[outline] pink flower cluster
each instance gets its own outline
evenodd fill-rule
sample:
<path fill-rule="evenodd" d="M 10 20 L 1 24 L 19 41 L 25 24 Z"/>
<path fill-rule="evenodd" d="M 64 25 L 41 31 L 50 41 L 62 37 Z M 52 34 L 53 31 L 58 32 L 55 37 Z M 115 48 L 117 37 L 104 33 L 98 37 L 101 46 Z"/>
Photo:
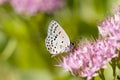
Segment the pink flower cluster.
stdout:
<path fill-rule="evenodd" d="M 115 40 L 115 41 L 119 42 L 119 41 L 120 39 L 120 12 L 117 12 L 116 14 L 111 17 L 106 18 L 104 21 L 105 22 L 100 23 L 98 27 L 99 33 L 102 37 L 108 37 Z M 118 45 L 118 47 L 116 48 L 120 49 L 120 46 Z M 120 43 L 117 43 L 119 44 L 120 44 Z"/>
<path fill-rule="evenodd" d="M 5 2 L 6 1 L 9 3 L 10 3 L 17 13 L 23 13 L 31 15 L 34 15 L 38 12 L 52 13 L 57 10 L 61 8 L 64 4 L 63 0 L 1 0 L 0 1 L 1 4 Z"/>
<path fill-rule="evenodd" d="M 90 80 L 93 77 L 98 75 L 97 71 L 101 69 L 102 68 L 106 68 L 106 63 L 110 62 L 112 58 L 118 57 L 117 56 L 116 51 L 116 47 L 115 49 L 114 45 L 110 45 L 112 44 L 114 40 L 110 39 L 107 39 L 107 38 L 103 40 L 97 40 L 96 42 L 90 43 L 84 43 L 80 46 L 76 47 L 73 52 L 72 51 L 69 55 L 62 58 L 62 62 L 60 63 L 60 67 L 61 66 L 67 71 L 69 71 L 74 75 L 78 77 L 85 77 L 88 79 L 86 80 Z"/>
<path fill-rule="evenodd" d="M 117 50 L 120 50 L 120 12 L 117 12 L 116 14 L 111 17 L 106 18 L 103 22 L 99 24 L 98 28 L 99 32 L 99 35 L 103 37 L 101 38 L 100 36 L 99 39 L 94 42 L 91 43 L 87 42 L 89 43 L 84 43 L 80 46 L 77 47 L 73 49 L 73 52 L 70 52 L 70 54 L 66 56 L 62 57 L 62 61 L 58 64 L 61 66 L 67 71 L 69 71 L 74 75 L 78 77 L 84 77 L 88 80 L 92 79 L 92 77 L 94 77 L 98 75 L 99 75 L 98 72 L 101 68 L 103 69 L 107 67 L 106 64 L 106 63 L 110 62 L 112 58 L 114 58 L 118 56 Z"/>

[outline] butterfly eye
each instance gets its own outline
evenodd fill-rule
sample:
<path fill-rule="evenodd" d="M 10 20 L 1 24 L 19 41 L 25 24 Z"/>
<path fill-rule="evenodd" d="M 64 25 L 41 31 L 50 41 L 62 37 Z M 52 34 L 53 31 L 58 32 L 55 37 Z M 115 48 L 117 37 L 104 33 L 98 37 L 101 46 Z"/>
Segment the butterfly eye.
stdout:
<path fill-rule="evenodd" d="M 71 44 L 69 45 L 74 46 L 74 43 L 72 42 L 69 43 Z"/>

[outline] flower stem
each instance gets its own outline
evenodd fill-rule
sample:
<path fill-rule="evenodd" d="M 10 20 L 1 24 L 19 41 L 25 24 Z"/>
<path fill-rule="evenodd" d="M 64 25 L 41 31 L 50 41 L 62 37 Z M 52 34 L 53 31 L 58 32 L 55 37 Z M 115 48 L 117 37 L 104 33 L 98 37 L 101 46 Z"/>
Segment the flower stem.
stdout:
<path fill-rule="evenodd" d="M 115 80 L 116 76 L 116 65 L 117 67 L 116 63 L 117 61 L 116 60 L 118 59 L 114 58 L 112 60 L 112 65 L 111 65 L 113 70 L 113 74 L 114 80 Z"/>
<path fill-rule="evenodd" d="M 105 80 L 104 74 L 104 70 L 102 68 L 99 72 L 100 78 L 103 80 Z"/>

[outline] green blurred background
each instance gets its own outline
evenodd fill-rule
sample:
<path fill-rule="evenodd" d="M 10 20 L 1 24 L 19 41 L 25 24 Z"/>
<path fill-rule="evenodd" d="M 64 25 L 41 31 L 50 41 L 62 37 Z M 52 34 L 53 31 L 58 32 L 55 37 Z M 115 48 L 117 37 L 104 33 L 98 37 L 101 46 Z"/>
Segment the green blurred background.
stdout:
<path fill-rule="evenodd" d="M 54 19 L 55 20 L 62 26 L 72 41 L 75 42 L 82 37 L 89 37 L 94 36 L 92 37 L 97 38 L 98 34 L 97 23 L 105 18 L 106 15 L 109 14 L 110 9 L 113 1 L 111 0 L 66 0 L 66 3 L 64 7 L 58 11 L 53 13 L 54 14 L 39 13 L 33 16 L 28 16 L 20 14 L 18 14 L 12 9 L 10 5 L 6 4 L 0 6 L 0 80 L 80 80 L 80 78 L 76 78 L 71 75 L 70 73 L 66 72 L 64 72 L 62 68 L 54 66 L 57 64 L 57 63 L 55 59 L 50 57 L 52 56 L 50 54 L 47 50 L 45 46 L 45 39 L 47 35 L 47 31 L 49 22 Z"/>

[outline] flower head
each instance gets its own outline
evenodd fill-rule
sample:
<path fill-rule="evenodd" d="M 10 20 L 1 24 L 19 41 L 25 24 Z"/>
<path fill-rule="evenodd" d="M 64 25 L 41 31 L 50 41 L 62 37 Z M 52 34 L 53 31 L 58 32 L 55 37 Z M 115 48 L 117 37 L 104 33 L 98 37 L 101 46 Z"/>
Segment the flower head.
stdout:
<path fill-rule="evenodd" d="M 97 40 L 96 42 L 90 43 L 84 43 L 80 46 L 76 47 L 72 53 L 71 51 L 69 55 L 62 58 L 62 63 L 61 61 L 59 65 L 63 67 L 66 71 L 70 71 L 73 75 L 80 77 L 85 77 L 88 79 L 86 80 L 90 80 L 93 77 L 98 75 L 97 71 L 101 69 L 102 68 L 106 68 L 106 63 L 110 62 L 112 58 L 118 57 L 117 56 L 116 51 L 116 47 L 114 45 L 110 45 L 113 43 L 113 40 L 108 38 L 103 39 L 105 40 Z"/>
<path fill-rule="evenodd" d="M 39 5 L 39 11 L 44 12 L 51 13 L 57 10 L 63 6 L 64 4 L 65 3 L 61 0 L 41 0 L 40 4 Z"/>
<path fill-rule="evenodd" d="M 11 0 L 10 3 L 12 5 L 16 12 L 21 13 L 30 14 L 28 15 L 33 15 L 38 12 L 52 13 L 53 12 L 57 10 L 63 6 L 63 1 L 61 0 Z"/>
<path fill-rule="evenodd" d="M 103 38 L 104 37 L 108 37 L 115 40 L 117 44 L 118 44 L 119 44 L 119 45 L 117 45 L 117 48 L 120 49 L 120 46 L 119 46 L 120 44 L 120 40 L 119 42 L 120 38 L 120 12 L 117 12 L 116 14 L 111 17 L 106 18 L 103 22 L 99 24 L 98 28 L 100 36 L 101 34 Z"/>
<path fill-rule="evenodd" d="M 14 9 L 17 13 L 21 13 L 25 14 L 34 15 L 38 12 L 47 13 L 52 13 L 60 9 L 64 4 L 64 0 L 0 0 L 0 4 L 2 4 L 6 2 L 10 3 L 10 4 Z"/>

